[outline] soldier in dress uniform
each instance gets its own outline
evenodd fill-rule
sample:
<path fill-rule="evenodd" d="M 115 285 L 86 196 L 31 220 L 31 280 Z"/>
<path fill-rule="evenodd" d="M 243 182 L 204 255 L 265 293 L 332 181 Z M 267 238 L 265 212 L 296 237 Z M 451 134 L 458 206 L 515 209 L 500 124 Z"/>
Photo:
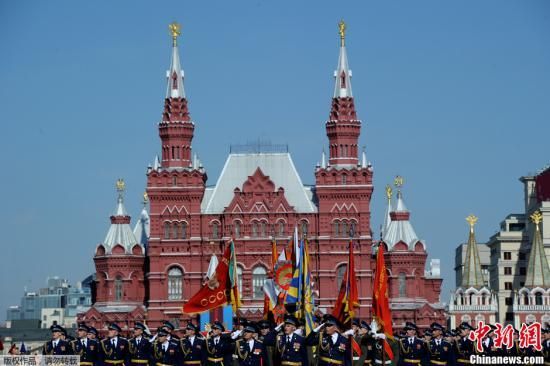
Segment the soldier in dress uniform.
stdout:
<path fill-rule="evenodd" d="M 318 358 L 318 366 L 339 366 L 343 365 L 347 366 L 351 366 L 351 352 L 349 342 L 347 338 L 338 333 L 338 322 L 335 316 L 329 315 L 325 317 L 325 322 L 313 330 L 306 338 L 306 344 L 311 345 L 316 345 Z M 324 327 L 323 331 L 320 330 Z"/>
<path fill-rule="evenodd" d="M 450 365 L 453 363 L 453 359 L 452 346 L 448 342 L 443 339 L 444 328 L 438 323 L 435 322 L 431 324 L 431 328 L 433 336 L 428 346 L 428 353 L 429 361 L 430 365 Z"/>
<path fill-rule="evenodd" d="M 89 339 L 98 341 L 98 345 L 100 340 L 98 337 L 98 332 L 96 328 L 91 326 L 88 326 L 87 338 Z"/>
<path fill-rule="evenodd" d="M 270 321 L 263 319 L 265 320 L 260 320 L 257 324 L 260 332 L 259 335 L 258 340 L 264 343 L 265 348 L 266 346 L 267 356 L 266 358 L 268 363 L 264 366 L 273 366 L 274 364 L 279 365 L 279 362 L 274 359 L 275 354 L 275 350 L 274 343 L 270 344 L 266 343 L 266 339 L 272 331 L 272 325 Z"/>
<path fill-rule="evenodd" d="M 423 362 L 425 363 L 426 354 L 424 347 L 424 342 L 417 337 L 417 333 L 418 329 L 415 323 L 410 322 L 406 322 L 404 329 L 406 333 L 404 338 L 399 339 L 400 357 L 400 366 L 418 366 Z"/>
<path fill-rule="evenodd" d="M 98 364 L 99 344 L 97 340 L 93 339 L 88 339 L 87 335 L 90 329 L 83 323 L 78 325 L 77 331 L 78 339 L 71 341 L 72 354 L 80 356 L 80 365 L 85 366 L 94 366 Z"/>
<path fill-rule="evenodd" d="M 266 365 L 267 361 L 267 352 L 264 344 L 260 341 L 254 339 L 253 335 L 258 332 L 255 324 L 251 322 L 247 322 L 247 325 L 242 328 L 242 338 L 235 341 L 234 348 L 235 359 L 240 366 L 259 366 Z"/>
<path fill-rule="evenodd" d="M 129 341 L 129 366 L 143 366 L 148 364 L 151 358 L 152 347 L 152 343 L 146 338 L 145 334 L 147 327 L 142 323 L 136 322 L 134 326 L 133 333 L 133 337 Z"/>
<path fill-rule="evenodd" d="M 164 327 L 159 327 L 157 331 L 155 339 L 152 344 L 151 359 L 151 366 L 177 366 L 181 365 L 182 359 L 179 342 L 174 339 L 168 340 L 168 333 Z"/>
<path fill-rule="evenodd" d="M 62 336 L 64 329 L 60 326 L 54 323 L 50 328 L 52 335 L 52 339 L 44 344 L 42 352 L 43 355 L 70 355 L 71 353 L 70 344 L 62 338 Z"/>
<path fill-rule="evenodd" d="M 371 333 L 371 328 L 366 321 L 362 320 L 358 331 L 359 339 L 359 343 L 361 350 L 361 355 L 357 364 L 358 366 L 367 365 L 371 365 L 372 363 L 374 340 Z M 356 363 L 354 360 L 354 365 Z"/>
<path fill-rule="evenodd" d="M 163 320 L 162 328 L 164 328 L 168 335 L 166 339 L 171 340 L 173 337 L 175 340 L 179 340 L 181 338 L 174 332 L 175 328 L 175 327 L 170 321 L 166 320 L 164 322 Z"/>
<path fill-rule="evenodd" d="M 199 328 L 191 322 L 188 322 L 186 329 L 186 337 L 180 340 L 180 346 L 181 352 L 183 356 L 183 365 L 188 366 L 198 366 L 206 364 L 207 358 L 206 342 L 203 337 L 199 337 Z"/>
<path fill-rule="evenodd" d="M 123 331 L 117 324 L 111 323 L 108 327 L 108 338 L 102 340 L 100 343 L 99 357 L 105 366 L 116 365 L 121 365 L 123 366 L 128 357 L 129 347 L 127 339 L 118 335 Z"/>
<path fill-rule="evenodd" d="M 466 365 L 470 364 L 470 356 L 476 353 L 475 348 L 475 343 L 468 338 L 470 331 L 473 331 L 474 329 L 470 324 L 466 322 L 462 322 L 457 329 L 458 333 L 458 339 L 454 342 L 453 347 L 453 352 L 456 358 L 456 363 L 459 365 Z"/>
<path fill-rule="evenodd" d="M 206 346 L 207 366 L 231 366 L 232 360 L 232 343 L 228 334 L 224 334 L 225 328 L 221 322 L 215 321 L 211 327 L 211 334 L 206 341 Z"/>
<path fill-rule="evenodd" d="M 546 326 L 543 330 L 542 348 L 542 352 L 544 357 L 544 365 L 546 366 L 550 366 L 550 326 L 548 323 Z"/>
<path fill-rule="evenodd" d="M 284 329 L 282 334 L 278 334 L 278 330 L 276 329 L 270 332 L 265 338 L 265 345 L 269 347 L 274 347 L 277 359 L 281 362 L 276 364 L 283 366 L 309 366 L 307 348 L 304 337 L 298 334 L 296 331 L 299 324 L 298 320 L 293 315 L 286 315 L 284 321 Z"/>

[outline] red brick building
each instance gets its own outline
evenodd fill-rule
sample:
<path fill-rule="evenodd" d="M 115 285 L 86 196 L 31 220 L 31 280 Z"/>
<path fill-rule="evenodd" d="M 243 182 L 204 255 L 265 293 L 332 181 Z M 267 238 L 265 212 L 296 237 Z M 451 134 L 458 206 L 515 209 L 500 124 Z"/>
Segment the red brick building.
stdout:
<path fill-rule="evenodd" d="M 335 87 L 325 127 L 328 139 L 328 160 L 323 152 L 321 161 L 315 168 L 315 186 L 304 185 L 286 148 L 279 146 L 233 146 L 215 186 L 207 186 L 207 171 L 192 152 L 193 131 L 201 125 L 191 119 L 175 37 L 162 118 L 158 125 L 162 154 L 147 171 L 147 192 L 150 204 L 149 215 L 143 212 L 134 238 L 122 237 L 121 249 L 105 250 L 116 244 L 99 245 L 95 257 L 98 290 L 97 303 L 81 318 L 87 321 L 114 318 L 125 323 L 135 316 L 144 317 L 153 328 L 164 318 L 177 322 L 189 317 L 182 313 L 182 305 L 200 288 L 212 254 L 220 255 L 226 242 L 233 236 L 236 246 L 243 301 L 242 316 L 261 317 L 264 296 L 262 289 L 266 276 L 270 276 L 271 236 L 281 247 L 289 241 L 295 227 L 308 238 L 316 303 L 321 312 L 331 311 L 337 296 L 339 283 L 345 269 L 349 236 L 353 235 L 356 269 L 361 307 L 358 316 L 370 320 L 373 272 L 374 268 L 370 202 L 373 192 L 373 170 L 363 150 L 360 159 L 359 140 L 362 124 L 357 115 L 345 45 L 342 37 L 335 79 Z M 399 231 L 385 237 L 392 301 L 397 328 L 407 321 L 416 321 L 423 327 L 434 321 L 444 322 L 443 305 L 439 302 L 441 278 L 426 271 L 426 247 L 418 238 L 403 237 Z M 406 226 L 412 228 L 400 194 L 396 209 L 392 212 L 388 228 Z M 132 242 L 145 243 L 135 236 L 148 237 L 145 256 Z M 125 225 L 129 218 L 123 214 L 114 216 L 112 225 Z M 150 233 L 143 235 L 148 220 Z"/>

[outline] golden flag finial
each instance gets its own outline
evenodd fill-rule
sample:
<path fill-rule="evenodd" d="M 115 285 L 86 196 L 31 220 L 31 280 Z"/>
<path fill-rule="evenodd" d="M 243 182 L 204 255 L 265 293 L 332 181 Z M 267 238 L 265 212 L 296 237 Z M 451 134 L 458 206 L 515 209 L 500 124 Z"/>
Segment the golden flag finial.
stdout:
<path fill-rule="evenodd" d="M 536 229 L 539 230 L 539 225 L 542 220 L 543 217 L 540 211 L 535 211 L 531 216 L 530 214 L 531 221 L 536 225 Z"/>
<path fill-rule="evenodd" d="M 386 198 L 387 196 L 388 201 L 391 201 L 392 196 L 393 192 L 391 185 L 387 184 L 385 189 L 386 193 Z"/>
<path fill-rule="evenodd" d="M 467 217 L 466 216 L 466 221 L 468 222 L 470 226 L 470 230 L 473 232 L 474 229 L 473 229 L 478 220 L 478 216 L 477 218 L 476 216 L 472 214 Z"/>
<path fill-rule="evenodd" d="M 123 192 L 125 189 L 125 183 L 123 179 L 121 178 L 119 178 L 116 183 L 116 188 L 118 192 Z"/>
<path fill-rule="evenodd" d="M 181 33 L 181 26 L 179 23 L 175 22 L 169 24 L 169 28 L 173 41 L 173 46 L 176 46 L 177 44 L 177 38 Z"/>
<path fill-rule="evenodd" d="M 147 192 L 144 192 L 143 195 L 143 203 L 146 204 L 149 200 Z"/>
<path fill-rule="evenodd" d="M 338 23 L 339 32 L 341 41 L 341 46 L 343 47 L 345 44 L 346 24 L 343 19 Z"/>

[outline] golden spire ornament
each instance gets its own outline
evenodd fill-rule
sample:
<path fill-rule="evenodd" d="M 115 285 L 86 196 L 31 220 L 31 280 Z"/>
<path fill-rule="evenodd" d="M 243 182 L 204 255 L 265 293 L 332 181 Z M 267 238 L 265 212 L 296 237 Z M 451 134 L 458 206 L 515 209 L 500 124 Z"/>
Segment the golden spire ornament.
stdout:
<path fill-rule="evenodd" d="M 346 27 L 346 23 L 342 19 L 338 24 L 339 31 L 341 42 L 341 46 L 344 47 L 345 45 L 345 39 Z"/>
<path fill-rule="evenodd" d="M 116 183 L 116 188 L 118 192 L 123 192 L 125 189 L 125 183 L 123 179 L 121 178 L 119 178 Z"/>
<path fill-rule="evenodd" d="M 474 231 L 474 227 L 478 220 L 478 216 L 477 218 L 476 216 L 472 214 L 467 217 L 466 216 L 466 220 L 469 224 L 470 226 L 470 231 L 472 232 Z"/>
<path fill-rule="evenodd" d="M 386 197 L 388 201 L 391 201 L 392 196 L 393 192 L 391 185 L 387 184 L 389 185 L 386 185 L 385 191 L 386 193 Z"/>
<path fill-rule="evenodd" d="M 404 182 L 403 177 L 402 177 L 398 175 L 398 176 L 395 177 L 394 182 L 395 188 L 396 186 L 399 190 L 402 187 Z"/>
<path fill-rule="evenodd" d="M 535 211 L 531 216 L 530 214 L 531 221 L 535 224 L 537 232 L 539 229 L 539 225 L 542 220 L 543 217 L 540 211 Z"/>
<path fill-rule="evenodd" d="M 147 192 L 144 192 L 143 195 L 143 203 L 146 204 L 147 204 L 147 203 L 149 200 Z"/>
<path fill-rule="evenodd" d="M 172 23 L 168 25 L 169 29 L 169 30 L 173 40 L 173 46 L 177 46 L 177 39 L 179 35 L 180 37 L 181 31 L 181 27 L 179 23 L 175 22 Z"/>

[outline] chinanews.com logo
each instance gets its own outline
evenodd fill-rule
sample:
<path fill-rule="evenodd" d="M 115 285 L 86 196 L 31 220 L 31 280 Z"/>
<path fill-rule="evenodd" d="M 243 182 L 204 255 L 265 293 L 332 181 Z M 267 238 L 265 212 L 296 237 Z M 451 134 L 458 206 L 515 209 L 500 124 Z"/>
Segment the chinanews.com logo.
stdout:
<path fill-rule="evenodd" d="M 542 327 L 540 323 L 536 322 L 528 324 L 522 324 L 519 332 L 515 332 L 513 326 L 509 324 L 503 327 L 499 322 L 494 325 L 485 324 L 483 321 L 479 321 L 476 329 L 469 332 L 468 339 L 475 343 L 476 354 L 472 354 L 469 360 L 471 364 L 488 365 L 545 365 L 545 356 L 542 337 Z M 486 353 L 504 353 L 510 355 L 491 355 Z M 488 336 L 492 330 L 494 334 L 493 338 Z M 545 351 L 550 353 L 550 349 Z"/>

